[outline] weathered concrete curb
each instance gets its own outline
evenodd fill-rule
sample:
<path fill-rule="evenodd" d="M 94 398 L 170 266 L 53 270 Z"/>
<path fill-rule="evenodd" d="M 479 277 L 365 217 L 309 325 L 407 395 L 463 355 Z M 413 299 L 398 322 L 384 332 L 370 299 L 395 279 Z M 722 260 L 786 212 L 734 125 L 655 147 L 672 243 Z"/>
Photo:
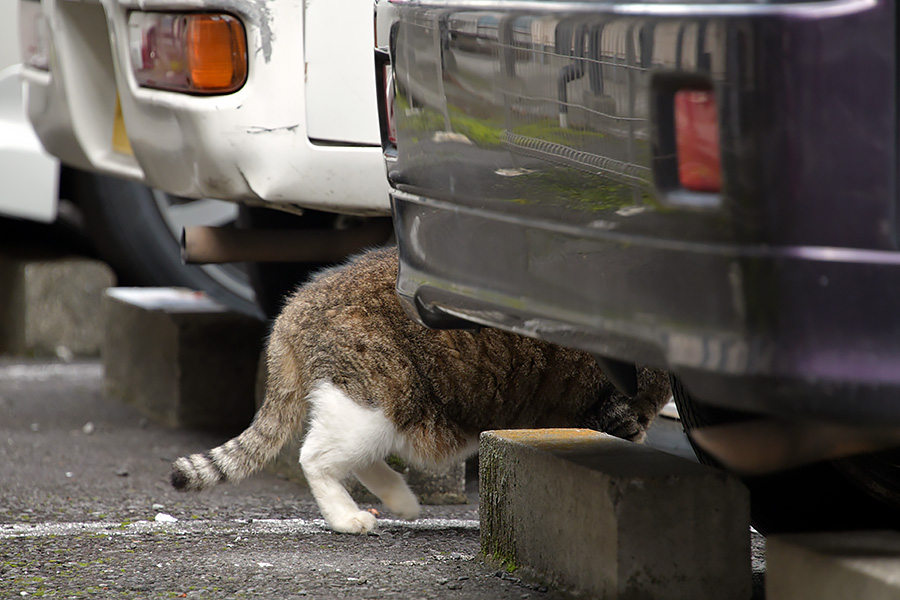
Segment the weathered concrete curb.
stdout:
<path fill-rule="evenodd" d="M 574 591 L 606 599 L 645 598 L 663 599 L 751 597 L 751 564 L 749 550 L 749 497 L 745 486 L 726 473 L 592 430 L 500 430 L 482 434 L 480 450 L 480 507 L 482 552 L 497 567 L 516 568 Z"/>
<path fill-rule="evenodd" d="M 842 532 L 770 536 L 767 540 L 766 600 L 833 600 L 862 597 L 866 600 L 900 599 L 900 533 L 892 531 Z"/>
<path fill-rule="evenodd" d="M 408 484 L 421 503 L 433 505 L 463 504 L 467 502 L 465 483 L 466 466 L 464 461 L 447 465 L 440 469 L 432 471 L 418 468 L 405 464 L 398 459 L 392 458 L 389 462 L 393 468 L 405 476 Z M 301 485 L 307 486 L 299 461 L 299 456 L 301 441 L 299 436 L 286 444 L 276 458 L 265 468 L 269 471 Z M 371 504 L 379 501 L 361 484 L 351 477 L 346 483 L 349 492 L 357 502 Z M 265 396 L 265 384 L 267 376 L 264 353 L 259 362 L 256 390 L 256 407 L 261 406 Z"/>
<path fill-rule="evenodd" d="M 102 356 L 105 369 L 105 393 L 132 404 L 147 416 L 167 426 L 212 429 L 246 427 L 254 413 L 254 391 L 258 356 L 267 330 L 264 322 L 230 310 L 202 293 L 183 289 L 161 288 L 111 288 L 104 297 L 104 308 L 107 318 Z"/>
<path fill-rule="evenodd" d="M 29 259 L 0 257 L 0 353 L 19 354 L 54 355 L 65 359 L 74 356 L 99 356 L 103 337 L 103 314 L 99 307 L 104 290 L 116 284 L 113 271 L 103 262 L 82 258 Z"/>

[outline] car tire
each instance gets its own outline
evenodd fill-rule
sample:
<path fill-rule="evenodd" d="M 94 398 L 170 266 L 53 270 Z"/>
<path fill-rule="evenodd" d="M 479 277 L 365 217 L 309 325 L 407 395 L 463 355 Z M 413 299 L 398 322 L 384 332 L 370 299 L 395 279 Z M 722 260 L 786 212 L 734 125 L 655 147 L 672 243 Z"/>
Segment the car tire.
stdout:
<path fill-rule="evenodd" d="M 847 465 L 862 461 L 870 462 L 870 457 L 860 457 L 819 463 L 766 476 L 741 478 L 751 494 L 751 522 L 758 531 L 765 534 L 793 532 L 853 530 L 900 527 L 900 507 L 881 500 L 859 483 L 858 470 L 855 477 L 849 475 Z M 682 424 L 690 441 L 690 432 L 696 428 L 736 422 L 756 418 L 756 416 L 724 409 L 697 401 L 674 375 L 671 380 L 673 394 Z M 691 440 L 691 444 L 700 462 L 718 468 L 724 468 L 715 459 Z"/>
<path fill-rule="evenodd" d="M 254 292 L 244 268 L 234 265 L 184 265 L 181 258 L 178 210 L 188 205 L 188 201 L 157 191 L 137 182 L 65 168 L 61 177 L 61 196 L 74 202 L 81 209 L 86 233 L 100 258 L 110 264 L 116 272 L 120 285 L 182 287 L 203 291 L 232 309 L 261 318 L 262 313 L 255 300 Z"/>

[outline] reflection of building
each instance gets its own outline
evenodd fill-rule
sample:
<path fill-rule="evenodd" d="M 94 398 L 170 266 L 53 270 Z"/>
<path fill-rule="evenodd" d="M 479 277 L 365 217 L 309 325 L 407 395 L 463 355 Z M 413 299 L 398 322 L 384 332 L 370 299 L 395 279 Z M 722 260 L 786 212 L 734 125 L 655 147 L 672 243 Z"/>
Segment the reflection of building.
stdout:
<path fill-rule="evenodd" d="M 700 19 L 676 21 L 594 14 L 529 16 L 482 11 L 424 12 L 404 29 L 407 39 L 401 48 L 416 48 L 415 57 L 408 55 L 398 71 L 405 74 L 401 85 L 409 94 L 410 107 L 428 108 L 439 113 L 443 129 L 465 134 L 475 123 L 482 135 L 473 137 L 474 144 L 501 144 L 512 155 L 598 175 L 645 191 L 653 187 L 653 113 L 662 97 L 654 78 L 676 77 L 686 73 L 709 82 L 726 80 L 726 60 L 736 62 L 739 36 L 733 24 L 729 35 L 723 21 Z"/>
<path fill-rule="evenodd" d="M 433 56 L 424 60 L 444 68 L 440 71 L 442 98 L 431 97 L 432 106 L 446 115 L 458 98 L 466 98 L 460 109 L 470 115 L 491 115 L 503 132 L 500 137 L 511 152 L 544 159 L 612 177 L 621 182 L 651 184 L 650 114 L 653 73 L 708 72 L 711 78 L 723 75 L 728 52 L 710 53 L 707 49 L 726 47 L 724 25 L 714 21 L 656 21 L 644 18 L 588 15 L 564 16 L 519 16 L 473 11 L 437 15 L 422 30 L 418 46 Z M 441 40 L 439 48 L 425 41 Z"/>

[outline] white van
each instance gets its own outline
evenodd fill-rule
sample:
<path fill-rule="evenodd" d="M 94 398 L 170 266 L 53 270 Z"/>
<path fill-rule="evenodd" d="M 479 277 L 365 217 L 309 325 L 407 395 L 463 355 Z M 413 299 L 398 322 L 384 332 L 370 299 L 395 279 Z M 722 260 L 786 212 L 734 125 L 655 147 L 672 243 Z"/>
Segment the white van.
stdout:
<path fill-rule="evenodd" d="M 390 215 L 387 181 L 382 160 L 373 64 L 374 30 L 372 2 L 356 0 L 309 3 L 260 1 L 152 0 L 19 0 L 26 112 L 44 147 L 66 165 L 143 184 L 163 194 L 185 214 L 203 211 L 203 205 L 189 200 L 214 198 L 236 202 L 245 207 L 277 208 L 300 216 L 285 226 L 286 217 L 263 215 L 254 209 L 242 209 L 243 226 L 345 231 L 369 217 Z"/>

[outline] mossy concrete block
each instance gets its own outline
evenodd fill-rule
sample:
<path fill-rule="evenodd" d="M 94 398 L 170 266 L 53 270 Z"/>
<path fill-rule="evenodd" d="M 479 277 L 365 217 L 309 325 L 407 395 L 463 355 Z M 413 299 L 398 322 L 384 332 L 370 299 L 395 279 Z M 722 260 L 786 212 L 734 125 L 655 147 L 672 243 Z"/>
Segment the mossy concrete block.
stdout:
<path fill-rule="evenodd" d="M 861 532 L 837 532 L 770 536 L 767 540 L 766 553 L 766 600 L 833 600 L 852 598 L 863 598 L 867 600 L 900 600 L 900 533 L 893 531 L 865 531 Z"/>
<path fill-rule="evenodd" d="M 430 470 L 407 465 L 402 460 L 392 457 L 387 461 L 394 469 L 404 475 L 408 484 L 421 503 L 434 505 L 463 504 L 467 502 L 465 487 L 465 461 L 450 463 L 438 469 Z M 301 485 L 307 485 L 299 461 L 299 457 L 302 437 L 302 432 L 287 443 L 276 458 L 267 466 L 267 470 Z M 367 489 L 352 477 L 346 484 L 351 496 L 359 503 L 374 503 L 379 502 Z M 256 397 L 257 409 L 264 400 L 267 373 L 264 353 L 259 363 Z"/>
<path fill-rule="evenodd" d="M 596 598 L 619 599 L 749 598 L 751 594 L 751 564 L 749 540 L 749 495 L 744 485 L 726 473 L 595 431 L 576 429 L 486 431 L 481 437 L 479 457 L 481 540 L 483 554 L 495 567 L 513 568 L 561 587 Z"/>
<path fill-rule="evenodd" d="M 234 429 L 248 425 L 254 413 L 254 394 L 258 357 L 266 332 L 265 322 L 231 310 L 200 292 L 171 288 L 111 288 L 103 298 L 107 322 L 102 355 L 105 369 L 105 392 L 134 406 L 147 416 L 166 426 L 211 429 Z"/>
<path fill-rule="evenodd" d="M 85 258 L 71 257 L 44 259 L 12 258 L 0 258 L 0 353 L 62 356 L 99 356 L 103 338 L 104 316 L 99 307 L 104 290 L 115 285 L 115 275 L 106 263 Z"/>

